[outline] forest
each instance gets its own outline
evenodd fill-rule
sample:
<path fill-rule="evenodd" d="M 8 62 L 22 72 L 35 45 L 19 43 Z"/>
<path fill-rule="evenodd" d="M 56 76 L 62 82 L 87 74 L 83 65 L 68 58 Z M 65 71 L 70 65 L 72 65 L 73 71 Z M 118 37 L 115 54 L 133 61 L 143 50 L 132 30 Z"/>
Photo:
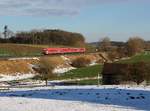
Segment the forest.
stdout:
<path fill-rule="evenodd" d="M 33 44 L 50 45 L 58 45 L 75 46 L 83 46 L 85 43 L 85 39 L 83 35 L 79 33 L 69 32 L 61 30 L 57 30 L 58 29 L 54 30 L 48 30 L 38 31 L 18 32 L 14 35 L 6 38 L 0 38 L 0 43 L 9 43 L 26 44 Z"/>

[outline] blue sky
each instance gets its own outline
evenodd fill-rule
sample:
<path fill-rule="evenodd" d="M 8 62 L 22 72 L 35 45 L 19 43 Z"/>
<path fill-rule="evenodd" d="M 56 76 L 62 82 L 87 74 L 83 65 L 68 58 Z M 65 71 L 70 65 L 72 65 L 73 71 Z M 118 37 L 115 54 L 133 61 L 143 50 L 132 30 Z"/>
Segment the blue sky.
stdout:
<path fill-rule="evenodd" d="M 79 32 L 83 34 L 86 38 L 86 42 L 92 42 L 97 41 L 101 38 L 107 36 L 111 38 L 111 40 L 122 41 L 126 41 L 129 37 L 138 36 L 142 37 L 146 40 L 150 40 L 150 0 L 23 0 L 0 0 L 0 30 L 2 33 L 4 25 L 8 25 L 11 30 L 15 32 L 18 31 L 28 31 L 34 29 L 60 29 L 75 32 Z"/>

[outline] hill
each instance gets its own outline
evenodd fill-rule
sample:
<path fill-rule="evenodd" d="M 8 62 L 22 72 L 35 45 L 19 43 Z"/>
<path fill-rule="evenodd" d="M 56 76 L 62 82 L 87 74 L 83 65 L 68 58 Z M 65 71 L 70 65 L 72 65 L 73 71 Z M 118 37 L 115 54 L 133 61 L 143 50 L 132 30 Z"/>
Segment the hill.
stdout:
<path fill-rule="evenodd" d="M 114 46 L 119 46 L 117 47 L 124 46 L 125 46 L 125 42 L 113 41 L 111 41 L 111 44 Z M 96 47 L 97 45 L 98 47 L 99 42 L 90 42 L 92 43 L 87 43 L 89 44 Z"/>

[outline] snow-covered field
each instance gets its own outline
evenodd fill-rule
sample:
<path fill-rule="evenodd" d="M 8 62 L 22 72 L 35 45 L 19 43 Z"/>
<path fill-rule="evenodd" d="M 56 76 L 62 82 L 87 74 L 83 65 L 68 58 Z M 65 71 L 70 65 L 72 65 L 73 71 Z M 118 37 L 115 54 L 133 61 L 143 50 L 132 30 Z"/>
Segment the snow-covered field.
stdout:
<path fill-rule="evenodd" d="M 7 91 L 1 91 L 0 94 L 0 111 L 135 111 L 139 110 L 150 111 L 150 87 L 138 86 L 98 86 L 100 87 L 94 86 L 57 86 L 53 87 L 43 87 L 33 88 L 11 89 Z"/>

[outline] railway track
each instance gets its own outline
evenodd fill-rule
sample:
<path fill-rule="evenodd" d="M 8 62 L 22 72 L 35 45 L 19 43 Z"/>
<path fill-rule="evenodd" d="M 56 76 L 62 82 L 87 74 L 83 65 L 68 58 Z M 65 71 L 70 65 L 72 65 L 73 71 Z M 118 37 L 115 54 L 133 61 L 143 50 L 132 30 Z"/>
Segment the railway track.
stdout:
<path fill-rule="evenodd" d="M 17 57 L 13 56 L 9 56 L 5 57 L 6 56 L 0 57 L 0 60 L 26 60 L 35 59 L 39 59 L 41 57 L 52 57 L 63 56 L 61 55 L 65 56 L 66 55 L 73 56 L 78 55 L 76 56 L 81 55 L 96 55 L 94 54 L 101 56 L 99 57 L 103 58 L 103 60 L 107 61 L 107 57 L 106 59 L 103 54 L 100 52 L 88 52 L 84 53 L 75 53 L 63 54 L 59 54 L 45 55 L 44 54 L 33 56 L 21 56 Z"/>
<path fill-rule="evenodd" d="M 8 60 L 6 59 L 17 58 L 30 58 L 37 57 L 41 57 L 46 56 L 44 57 L 48 56 L 46 57 L 55 56 L 68 55 L 81 55 L 94 54 L 98 54 L 98 52 L 87 52 L 85 53 L 70 53 L 66 54 L 68 53 L 64 54 L 56 54 L 46 55 L 42 54 L 33 56 L 27 56 L 29 55 L 25 56 L 0 56 L 0 59 L 5 59 Z"/>

